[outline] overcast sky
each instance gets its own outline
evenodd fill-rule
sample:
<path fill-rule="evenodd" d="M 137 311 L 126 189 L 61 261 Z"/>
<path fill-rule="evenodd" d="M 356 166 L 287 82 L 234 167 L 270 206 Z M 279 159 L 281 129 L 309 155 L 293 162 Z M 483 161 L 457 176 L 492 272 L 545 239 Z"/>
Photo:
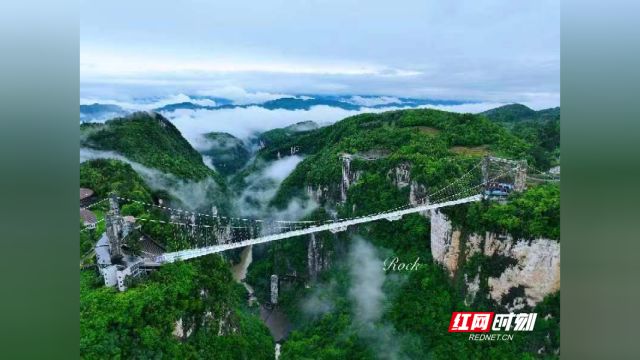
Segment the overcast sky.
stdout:
<path fill-rule="evenodd" d="M 232 89 L 244 89 L 248 91 L 293 94 L 365 94 L 501 102 L 520 102 L 539 108 L 559 105 L 560 69 L 559 1 L 467 0 L 364 1 L 342 0 L 164 1 L 112 1 L 81 1 L 81 88 L 85 95 L 115 94 L 124 89 L 138 96 L 162 93 L 223 93 Z"/>

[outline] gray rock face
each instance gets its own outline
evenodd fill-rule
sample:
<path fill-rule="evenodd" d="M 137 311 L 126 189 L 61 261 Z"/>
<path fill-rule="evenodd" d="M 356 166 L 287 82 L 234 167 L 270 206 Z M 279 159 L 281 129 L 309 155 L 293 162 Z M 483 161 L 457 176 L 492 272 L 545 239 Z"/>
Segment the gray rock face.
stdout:
<path fill-rule="evenodd" d="M 271 304 L 275 304 L 274 305 L 278 303 L 278 276 L 274 274 L 275 275 L 271 275 L 270 290 L 270 298 Z"/>
<path fill-rule="evenodd" d="M 309 198 L 318 203 L 319 203 L 324 200 L 326 200 L 326 197 L 330 189 L 326 186 L 317 185 L 317 186 L 308 185 L 307 188 L 307 194 Z"/>
<path fill-rule="evenodd" d="M 441 263 L 449 272 L 452 278 L 457 268 L 460 244 L 460 231 L 452 229 L 452 225 L 446 216 L 439 211 L 429 211 L 429 216 L 431 220 L 431 250 L 434 261 Z"/>
<path fill-rule="evenodd" d="M 307 264 L 309 276 L 310 281 L 315 282 L 317 278 L 318 273 L 328 268 L 329 266 L 329 256 L 325 253 L 324 244 L 322 240 L 317 240 L 315 234 L 310 234 L 309 237 L 310 237 L 308 245 L 308 262 Z"/>
<path fill-rule="evenodd" d="M 430 215 L 431 219 L 431 250 L 434 261 L 443 265 L 453 277 L 458 269 L 460 255 L 467 259 L 479 252 L 488 257 L 496 255 L 507 257 L 515 260 L 515 264 L 508 267 L 498 276 L 488 278 L 488 284 L 491 298 L 500 303 L 504 296 L 508 294 L 511 289 L 520 287 L 524 289 L 524 297 L 516 297 L 513 301 L 506 305 L 509 310 L 518 310 L 526 305 L 534 306 L 546 296 L 559 290 L 560 286 L 560 246 L 557 240 L 540 238 L 535 240 L 514 239 L 508 235 L 502 235 L 488 232 L 483 235 L 479 234 L 471 234 L 462 238 L 459 230 L 453 229 L 451 223 L 446 216 L 438 211 L 432 211 Z M 477 292 L 478 285 L 476 278 L 470 279 L 464 274 L 468 292 L 472 299 Z M 462 247 L 466 248 L 464 254 L 460 254 Z"/>
<path fill-rule="evenodd" d="M 351 166 L 351 162 L 353 158 L 353 155 L 347 154 L 342 154 L 342 177 L 340 185 L 341 201 L 344 203 L 347 199 L 347 191 L 351 185 L 359 179 L 361 172 L 357 171 L 352 171 Z"/>
<path fill-rule="evenodd" d="M 398 188 L 401 189 L 406 187 L 410 185 L 411 181 L 410 172 L 411 174 L 411 165 L 408 163 L 403 163 L 390 170 L 387 175 Z"/>
<path fill-rule="evenodd" d="M 539 302 L 547 295 L 560 289 L 560 247 L 558 241 L 547 239 L 536 239 L 532 241 L 519 240 L 515 241 L 509 237 L 505 242 L 505 246 L 498 250 L 500 255 L 507 256 L 517 260 L 517 264 L 509 267 L 497 278 L 489 278 L 488 282 L 492 299 L 499 301 L 514 287 L 523 286 L 525 294 L 524 301 L 528 306 L 533 306 Z M 518 297 L 513 305 L 517 307 Z M 487 238 L 492 238 L 488 232 Z"/>

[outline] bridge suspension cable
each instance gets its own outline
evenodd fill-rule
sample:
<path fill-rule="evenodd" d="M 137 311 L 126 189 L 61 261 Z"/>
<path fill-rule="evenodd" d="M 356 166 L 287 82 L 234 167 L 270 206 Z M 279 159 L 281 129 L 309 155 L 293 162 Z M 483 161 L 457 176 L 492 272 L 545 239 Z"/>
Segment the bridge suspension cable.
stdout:
<path fill-rule="evenodd" d="M 201 256 L 226 250 L 329 230 L 333 232 L 343 231 L 349 226 L 385 219 L 391 221 L 397 220 L 408 214 L 421 212 L 481 200 L 485 195 L 484 190 L 486 186 L 497 182 L 514 180 L 521 173 L 520 162 L 508 160 L 493 161 L 489 157 L 477 163 L 457 178 L 438 189 L 420 197 L 407 204 L 375 213 L 345 218 L 325 220 L 292 220 L 256 219 L 218 215 L 215 207 L 210 214 L 165 206 L 118 196 L 114 198 L 127 203 L 136 203 L 148 208 L 160 209 L 166 218 L 157 219 L 140 216 L 136 218 L 143 226 L 156 224 L 171 225 L 171 233 L 178 249 L 187 247 L 187 249 L 164 253 L 156 258 L 156 262 L 169 262 Z M 93 206 L 105 200 L 104 199 L 91 205 Z"/>

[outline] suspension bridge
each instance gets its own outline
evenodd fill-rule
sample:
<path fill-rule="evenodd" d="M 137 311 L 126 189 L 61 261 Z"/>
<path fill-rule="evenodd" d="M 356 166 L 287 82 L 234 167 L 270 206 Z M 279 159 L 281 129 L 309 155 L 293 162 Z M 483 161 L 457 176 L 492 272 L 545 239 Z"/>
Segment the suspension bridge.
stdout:
<path fill-rule="evenodd" d="M 326 231 L 341 232 L 352 226 L 381 220 L 396 221 L 409 214 L 426 212 L 481 200 L 485 198 L 503 199 L 512 191 L 523 191 L 528 184 L 557 180 L 556 176 L 528 167 L 526 161 L 511 160 L 493 157 L 484 157 L 454 180 L 436 190 L 405 205 L 372 214 L 348 218 L 314 221 L 239 218 L 219 215 L 215 207 L 208 213 L 168 207 L 161 203 L 156 204 L 120 197 L 115 194 L 88 207 L 93 206 L 108 200 L 110 205 L 104 219 L 106 231 L 94 249 L 107 284 L 107 275 L 114 279 L 120 288 L 125 277 L 168 263 L 196 258 L 235 249 Z M 138 228 L 144 233 L 145 227 L 154 225 L 169 228 L 175 251 L 165 251 L 162 246 L 145 246 L 135 257 L 127 253 L 126 238 Z M 120 204 L 138 204 L 157 215 L 153 217 L 141 217 L 121 216 L 119 208 Z M 124 259 L 117 264 L 111 261 L 114 257 Z M 148 237 L 140 237 L 140 241 L 149 241 Z M 111 274 L 104 272 L 108 268 Z"/>

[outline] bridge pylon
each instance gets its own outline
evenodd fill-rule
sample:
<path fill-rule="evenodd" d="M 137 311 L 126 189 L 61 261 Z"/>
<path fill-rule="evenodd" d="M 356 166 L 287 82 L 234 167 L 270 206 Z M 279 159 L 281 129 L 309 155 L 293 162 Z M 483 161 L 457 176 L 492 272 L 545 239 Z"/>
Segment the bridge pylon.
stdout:
<path fill-rule="evenodd" d="M 116 195 L 113 192 L 109 197 L 110 209 L 105 216 L 106 232 L 109 242 L 109 249 L 112 259 L 122 257 L 122 241 L 125 236 L 125 226 L 124 221 L 120 213 L 119 207 Z"/>
<path fill-rule="evenodd" d="M 527 173 L 527 160 L 519 160 L 515 170 L 514 191 L 519 192 L 524 191 L 526 187 Z"/>

